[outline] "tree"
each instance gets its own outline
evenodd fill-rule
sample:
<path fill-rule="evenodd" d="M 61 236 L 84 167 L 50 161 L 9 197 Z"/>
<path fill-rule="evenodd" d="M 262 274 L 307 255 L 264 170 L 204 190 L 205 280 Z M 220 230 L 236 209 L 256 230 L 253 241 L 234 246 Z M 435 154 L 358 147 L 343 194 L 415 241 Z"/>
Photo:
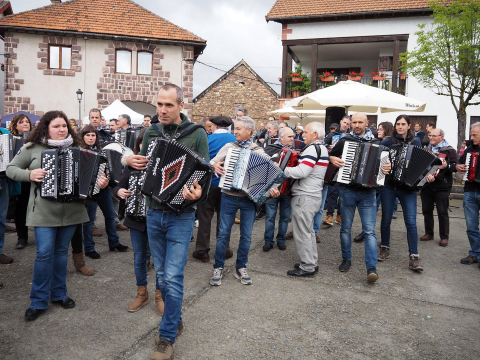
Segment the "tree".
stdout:
<path fill-rule="evenodd" d="M 461 0 L 454 2 L 444 2 L 436 0 L 428 4 L 433 10 L 434 21 L 431 25 L 424 24 L 418 25 L 420 29 L 416 34 L 418 38 L 416 48 L 412 51 L 401 54 L 402 70 L 412 75 L 423 85 L 433 91 L 438 95 L 449 97 L 457 114 L 458 128 L 457 145 L 460 146 L 465 138 L 466 118 L 466 110 L 468 106 L 479 105 L 480 77 L 480 2 L 476 0 Z"/>

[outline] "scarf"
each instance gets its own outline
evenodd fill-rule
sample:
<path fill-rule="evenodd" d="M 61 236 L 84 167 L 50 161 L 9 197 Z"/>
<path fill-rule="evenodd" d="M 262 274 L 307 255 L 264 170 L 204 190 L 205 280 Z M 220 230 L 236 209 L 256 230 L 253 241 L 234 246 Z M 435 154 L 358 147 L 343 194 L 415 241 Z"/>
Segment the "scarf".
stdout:
<path fill-rule="evenodd" d="M 429 149 L 434 153 L 439 153 L 440 150 L 445 147 L 450 146 L 446 140 L 444 138 L 439 144 L 435 146 L 429 145 Z"/>
<path fill-rule="evenodd" d="M 66 139 L 61 140 L 43 139 L 43 143 L 51 147 L 59 147 L 59 148 L 71 146 L 73 143 L 73 139 L 69 133 L 68 136 Z"/>
<path fill-rule="evenodd" d="M 350 133 L 350 135 L 357 139 L 362 140 L 370 141 L 374 139 L 374 135 L 370 128 L 367 127 L 364 135 L 356 135 L 353 130 Z"/>
<path fill-rule="evenodd" d="M 243 148 L 247 148 L 252 144 L 252 140 L 250 139 L 246 139 L 248 140 L 238 141 L 237 142 L 238 146 L 242 147 Z"/>

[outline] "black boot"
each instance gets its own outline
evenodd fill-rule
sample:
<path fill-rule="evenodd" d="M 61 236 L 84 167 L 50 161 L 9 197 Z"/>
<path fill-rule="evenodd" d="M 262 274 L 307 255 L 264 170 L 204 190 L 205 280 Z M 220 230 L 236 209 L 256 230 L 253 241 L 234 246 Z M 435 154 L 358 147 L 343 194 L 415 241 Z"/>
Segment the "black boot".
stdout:
<path fill-rule="evenodd" d="M 363 242 L 365 239 L 365 235 L 363 231 L 361 233 L 354 238 L 354 242 Z"/>

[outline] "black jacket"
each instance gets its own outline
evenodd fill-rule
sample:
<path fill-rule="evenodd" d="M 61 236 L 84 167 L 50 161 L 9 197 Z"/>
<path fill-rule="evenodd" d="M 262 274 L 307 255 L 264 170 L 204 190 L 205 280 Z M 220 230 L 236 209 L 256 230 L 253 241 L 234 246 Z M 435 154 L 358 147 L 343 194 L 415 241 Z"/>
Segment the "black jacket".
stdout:
<path fill-rule="evenodd" d="M 473 144 L 471 140 L 467 140 L 467 146 L 463 154 L 458 161 L 458 164 L 465 164 L 466 159 L 466 155 L 467 153 L 471 153 L 480 152 L 480 147 Z M 480 191 L 480 183 L 473 181 L 466 181 L 464 187 L 464 192 L 475 191 Z"/>
<path fill-rule="evenodd" d="M 146 231 L 146 221 L 138 221 L 126 214 L 125 219 L 123 224 L 129 228 L 142 232 Z M 116 196 L 117 193 L 121 188 L 128 189 L 130 173 L 130 168 L 126 165 L 123 170 L 121 179 L 116 187 L 114 187 L 113 192 Z"/>
<path fill-rule="evenodd" d="M 447 155 L 447 167 L 439 172 L 434 182 L 425 184 L 423 188 L 432 187 L 434 191 L 451 191 L 453 183 L 453 172 L 455 172 L 455 166 L 457 162 L 457 152 L 452 146 L 448 146 L 440 149 L 439 153 Z"/>

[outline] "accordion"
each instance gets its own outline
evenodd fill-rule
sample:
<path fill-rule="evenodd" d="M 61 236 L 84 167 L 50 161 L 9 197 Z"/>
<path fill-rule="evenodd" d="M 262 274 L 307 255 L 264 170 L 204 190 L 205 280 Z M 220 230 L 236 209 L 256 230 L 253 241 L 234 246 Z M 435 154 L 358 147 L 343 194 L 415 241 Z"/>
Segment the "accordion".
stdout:
<path fill-rule="evenodd" d="M 40 186 L 40 194 L 42 198 L 50 199 L 54 199 L 60 202 L 81 201 L 87 198 L 95 199 L 100 195 L 100 189 L 97 183 L 98 179 L 103 175 L 102 164 L 106 164 L 106 159 L 102 156 L 94 151 L 78 148 L 62 148 L 58 149 L 43 150 L 41 157 L 41 168 L 47 172 Z"/>
<path fill-rule="evenodd" d="M 442 163 L 443 162 L 432 153 L 422 148 L 412 145 L 405 144 L 393 146 L 390 150 L 390 156 L 392 160 L 392 171 L 391 175 L 394 182 L 411 187 L 416 187 L 424 185 L 428 176 L 434 174 Z"/>
<path fill-rule="evenodd" d="M 141 192 L 141 183 L 143 176 L 144 171 L 131 171 L 130 174 L 128 186 L 128 190 L 132 193 L 126 200 L 126 205 L 125 210 L 127 215 L 133 218 L 137 221 L 146 221 L 146 202 L 145 196 Z"/>
<path fill-rule="evenodd" d="M 279 155 L 277 161 L 281 170 L 284 171 L 286 167 L 294 167 L 298 165 L 298 160 L 300 156 L 299 152 L 287 148 L 283 148 Z M 281 186 L 279 190 L 281 195 L 288 195 L 295 180 L 295 179 L 288 178 Z"/>
<path fill-rule="evenodd" d="M 227 153 L 224 164 L 225 174 L 220 178 L 219 187 L 225 190 L 234 191 L 242 191 L 257 205 L 263 204 L 270 196 L 269 190 L 272 188 L 278 188 L 287 178 L 283 171 L 270 160 L 263 156 L 250 150 L 237 147 L 229 147 Z"/>
<path fill-rule="evenodd" d="M 154 138 L 150 143 L 147 151 L 146 156 L 149 161 L 146 166 L 143 178 L 141 180 L 141 190 L 144 195 L 150 196 L 160 203 L 165 205 L 174 212 L 180 212 L 195 205 L 196 203 L 204 201 L 207 197 L 213 171 L 213 167 L 198 154 L 186 146 L 174 140 L 168 140 L 161 138 Z M 189 188 L 193 185 L 195 179 L 203 189 L 201 198 L 195 201 L 187 200 L 183 197 L 183 189 L 185 185 Z"/>
<path fill-rule="evenodd" d="M 1 134 L 0 137 L 0 172 L 2 172 L 6 171 L 7 166 L 11 161 L 15 155 L 13 144 L 13 136 L 10 134 Z"/>
<path fill-rule="evenodd" d="M 32 132 L 25 132 L 21 135 L 14 135 L 13 137 L 13 141 L 14 155 L 16 155 L 23 145 L 27 143 L 27 141 L 26 141 Z"/>
<path fill-rule="evenodd" d="M 114 135 L 115 141 L 133 150 L 135 146 L 136 140 L 141 130 L 142 129 L 119 129 L 121 130 L 116 130 Z"/>
<path fill-rule="evenodd" d="M 479 153 L 467 153 L 466 156 L 465 164 L 467 169 L 463 177 L 463 181 L 468 182 L 466 181 L 472 182 L 472 181 L 476 182 L 480 182 L 480 168 L 478 172 L 476 170 L 478 163 L 479 157 Z"/>
<path fill-rule="evenodd" d="M 342 156 L 344 162 L 344 166 L 339 168 L 330 163 L 327 168 L 325 176 L 325 182 L 328 183 L 334 182 L 370 188 L 374 188 L 384 186 L 385 182 L 385 175 L 381 169 L 389 160 L 389 152 L 387 147 L 380 145 L 362 142 L 349 141 L 345 141 Z"/>
<path fill-rule="evenodd" d="M 119 182 L 121 178 L 122 170 L 123 166 L 121 161 L 123 154 L 127 151 L 126 147 L 119 143 L 114 141 L 115 142 L 108 142 L 103 145 L 100 154 L 106 157 L 108 166 L 105 167 L 105 172 L 107 177 L 109 181 L 109 186 L 116 186 Z"/>
<path fill-rule="evenodd" d="M 306 145 L 303 141 L 299 140 L 294 140 L 293 147 L 296 150 L 302 150 Z"/>

